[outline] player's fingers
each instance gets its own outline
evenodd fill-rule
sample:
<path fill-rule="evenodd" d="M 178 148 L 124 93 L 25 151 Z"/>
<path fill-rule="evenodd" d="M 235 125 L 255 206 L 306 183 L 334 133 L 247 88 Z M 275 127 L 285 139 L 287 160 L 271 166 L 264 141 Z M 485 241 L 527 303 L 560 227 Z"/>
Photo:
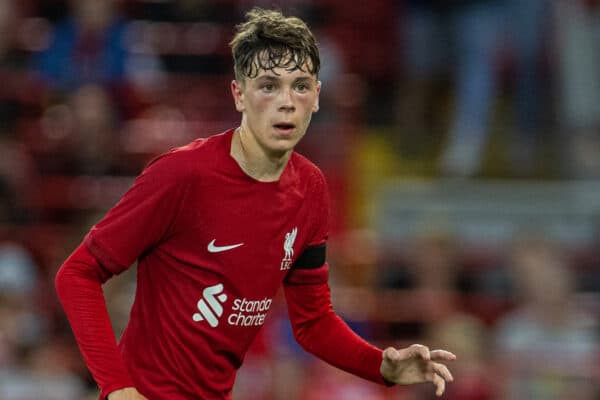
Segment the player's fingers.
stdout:
<path fill-rule="evenodd" d="M 415 357 L 420 357 L 429 360 L 429 351 L 427 347 L 419 344 L 414 344 L 410 346 L 405 348 L 403 348 L 398 350 L 400 360 L 406 360 Z"/>
<path fill-rule="evenodd" d="M 395 362 L 400 360 L 401 358 L 399 351 L 392 347 L 389 347 L 384 350 L 383 355 L 384 360 L 391 362 Z"/>
<path fill-rule="evenodd" d="M 453 377 L 449 370 L 444 364 L 436 363 L 431 363 L 431 367 L 434 372 L 438 375 L 442 377 L 444 380 L 449 382 L 453 381 Z"/>
<path fill-rule="evenodd" d="M 444 393 L 445 389 L 445 385 L 446 381 L 439 375 L 433 372 L 431 382 L 435 385 L 436 389 L 436 396 L 440 396 Z"/>
<path fill-rule="evenodd" d="M 406 349 L 405 348 L 407 357 L 404 358 L 416 357 L 415 356 L 421 357 L 424 360 L 428 361 L 431 357 L 429 348 L 426 346 L 418 344 L 413 344 Z"/>
<path fill-rule="evenodd" d="M 431 358 L 433 360 L 439 360 L 452 361 L 456 359 L 456 355 L 450 352 L 445 350 L 438 349 L 430 352 Z"/>

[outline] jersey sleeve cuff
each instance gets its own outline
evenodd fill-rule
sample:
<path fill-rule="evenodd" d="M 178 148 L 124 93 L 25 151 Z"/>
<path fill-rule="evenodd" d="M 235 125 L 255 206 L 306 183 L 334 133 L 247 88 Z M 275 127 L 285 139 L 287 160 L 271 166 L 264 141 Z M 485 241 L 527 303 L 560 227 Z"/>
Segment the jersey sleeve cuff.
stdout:
<path fill-rule="evenodd" d="M 112 383 L 104 386 L 101 390 L 99 399 L 102 400 L 106 400 L 111 393 L 118 390 L 126 388 L 131 388 L 135 387 L 135 386 L 131 380 L 123 380 L 123 381 Z"/>
<path fill-rule="evenodd" d="M 377 372 L 375 373 L 373 381 L 379 384 L 389 387 L 395 386 L 396 383 L 386 380 L 382 375 L 380 371 L 383 358 L 383 351 L 375 347 L 376 351 L 370 352 L 368 356 L 368 360 L 366 362 L 367 365 L 371 365 L 372 369 Z"/>

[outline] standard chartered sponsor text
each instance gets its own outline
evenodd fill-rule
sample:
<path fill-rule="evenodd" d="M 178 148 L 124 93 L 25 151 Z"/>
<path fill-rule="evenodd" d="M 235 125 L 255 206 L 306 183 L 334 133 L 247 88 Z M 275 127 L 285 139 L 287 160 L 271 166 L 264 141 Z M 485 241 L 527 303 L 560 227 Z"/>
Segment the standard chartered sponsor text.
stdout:
<path fill-rule="evenodd" d="M 265 298 L 261 300 L 249 300 L 245 298 L 239 298 L 234 300 L 232 307 L 232 313 L 228 316 L 227 320 L 230 325 L 239 326 L 258 326 L 263 325 L 267 313 L 272 303 L 272 299 L 268 298 Z"/>

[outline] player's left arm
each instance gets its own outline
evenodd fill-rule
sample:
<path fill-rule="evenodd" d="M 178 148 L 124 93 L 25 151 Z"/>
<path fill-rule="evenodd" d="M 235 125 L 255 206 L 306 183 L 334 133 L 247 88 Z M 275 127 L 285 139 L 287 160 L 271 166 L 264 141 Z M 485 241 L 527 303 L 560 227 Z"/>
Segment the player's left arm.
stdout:
<path fill-rule="evenodd" d="M 374 382 L 386 384 L 379 370 L 382 359 L 382 351 L 376 347 L 368 343 L 352 331 L 342 319 L 334 312 L 330 299 L 330 289 L 327 283 L 328 267 L 326 263 L 317 268 L 304 268 L 300 269 L 296 263 L 288 275 L 284 283 L 284 289 L 290 320 L 296 341 L 308 352 L 341 369 Z"/>
<path fill-rule="evenodd" d="M 443 394 L 446 382 L 452 381 L 453 377 L 447 367 L 439 362 L 456 359 L 452 353 L 442 350 L 430 351 L 426 346 L 414 345 L 404 349 L 388 348 L 384 351 L 372 345 L 353 332 L 348 326 L 334 311 L 331 303 L 330 290 L 328 283 L 328 265 L 325 261 L 324 245 L 309 247 L 297 261 L 284 282 L 285 293 L 290 319 L 296 340 L 306 350 L 332 365 L 353 374 L 374 382 L 388 385 L 399 384 L 404 385 L 431 381 L 435 385 L 437 396 Z"/>
<path fill-rule="evenodd" d="M 290 319 L 296 340 L 307 351 L 315 355 L 332 365 L 368 380 L 385 385 L 431 382 L 436 386 L 436 392 L 439 396 L 444 392 L 446 382 L 453 379 L 447 367 L 439 362 L 452 360 L 456 357 L 448 352 L 440 350 L 429 351 L 427 347 L 419 345 L 413 345 L 405 349 L 388 348 L 384 351 L 372 345 L 353 332 L 348 326 L 333 310 L 328 282 L 328 265 L 326 261 L 326 246 L 329 222 L 329 193 L 324 175 L 315 169 L 307 199 L 311 212 L 310 224 L 313 230 L 307 241 L 307 246 L 295 261 L 284 282 L 284 286 Z"/>

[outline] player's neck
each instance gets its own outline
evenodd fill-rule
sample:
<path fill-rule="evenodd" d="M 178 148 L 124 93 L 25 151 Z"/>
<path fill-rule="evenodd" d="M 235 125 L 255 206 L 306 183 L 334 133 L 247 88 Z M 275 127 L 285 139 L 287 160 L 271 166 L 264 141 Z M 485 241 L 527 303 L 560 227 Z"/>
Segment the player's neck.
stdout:
<path fill-rule="evenodd" d="M 233 135 L 231 145 L 230 154 L 246 174 L 255 179 L 262 182 L 273 182 L 279 180 L 291 155 L 291 151 L 279 154 L 270 153 L 263 148 L 253 138 L 250 133 L 245 132 L 243 128 L 237 128 Z"/>

